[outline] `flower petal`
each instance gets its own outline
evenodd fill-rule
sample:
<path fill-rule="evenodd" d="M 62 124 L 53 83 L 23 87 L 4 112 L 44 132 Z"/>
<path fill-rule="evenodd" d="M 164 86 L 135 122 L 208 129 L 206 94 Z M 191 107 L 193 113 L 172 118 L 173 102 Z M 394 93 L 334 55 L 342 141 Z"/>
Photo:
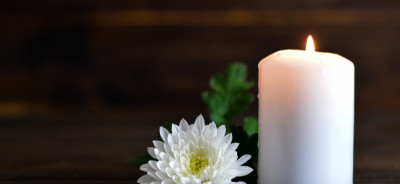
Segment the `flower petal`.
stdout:
<path fill-rule="evenodd" d="M 162 127 L 160 127 L 160 135 L 163 141 L 163 142 L 167 142 L 167 138 L 170 133 L 169 132 L 166 128 Z"/>
<path fill-rule="evenodd" d="M 153 172 L 156 170 L 154 169 L 147 163 L 148 164 L 144 164 L 140 166 L 140 170 L 147 172 Z"/>
<path fill-rule="evenodd" d="M 160 141 L 155 140 L 154 142 L 153 140 L 153 143 L 155 147 L 156 148 L 161 152 L 162 152 L 166 151 L 164 149 L 164 143 Z"/>
<path fill-rule="evenodd" d="M 253 169 L 247 166 L 240 166 L 238 169 L 240 173 L 236 176 L 238 177 L 247 175 L 253 171 Z"/>
<path fill-rule="evenodd" d="M 221 125 L 218 129 L 218 132 L 217 136 L 223 136 L 221 137 L 225 136 L 226 132 L 226 128 L 225 125 Z"/>
<path fill-rule="evenodd" d="M 147 148 L 149 155 L 150 153 L 150 156 L 156 159 L 157 159 L 157 157 L 154 151 L 156 149 L 153 147 L 149 147 Z"/>
<path fill-rule="evenodd" d="M 226 153 L 228 153 L 236 150 L 239 145 L 239 143 L 232 143 L 231 146 L 230 144 L 226 150 Z"/>
<path fill-rule="evenodd" d="M 143 175 L 145 176 L 140 177 L 137 182 L 141 184 L 150 184 L 150 183 L 155 181 L 152 177 L 148 175 Z"/>
<path fill-rule="evenodd" d="M 238 159 L 237 162 L 237 163 L 239 166 L 243 164 L 248 161 L 251 157 L 251 155 L 244 155 Z"/>
<path fill-rule="evenodd" d="M 204 116 L 200 115 L 196 118 L 195 123 L 195 125 L 197 128 L 200 133 L 205 125 L 205 122 L 203 117 Z"/>
<path fill-rule="evenodd" d="M 187 131 L 189 127 L 189 126 L 185 119 L 182 119 L 180 122 L 179 127 L 180 125 L 180 127 L 183 131 Z"/>

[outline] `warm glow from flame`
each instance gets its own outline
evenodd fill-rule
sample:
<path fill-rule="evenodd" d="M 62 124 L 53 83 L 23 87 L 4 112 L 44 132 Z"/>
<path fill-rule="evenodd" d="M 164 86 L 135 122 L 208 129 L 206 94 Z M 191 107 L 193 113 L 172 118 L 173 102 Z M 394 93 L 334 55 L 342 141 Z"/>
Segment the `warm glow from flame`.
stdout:
<path fill-rule="evenodd" d="M 312 35 L 309 35 L 307 40 L 306 49 L 307 52 L 315 52 L 315 48 L 313 40 L 311 36 Z"/>

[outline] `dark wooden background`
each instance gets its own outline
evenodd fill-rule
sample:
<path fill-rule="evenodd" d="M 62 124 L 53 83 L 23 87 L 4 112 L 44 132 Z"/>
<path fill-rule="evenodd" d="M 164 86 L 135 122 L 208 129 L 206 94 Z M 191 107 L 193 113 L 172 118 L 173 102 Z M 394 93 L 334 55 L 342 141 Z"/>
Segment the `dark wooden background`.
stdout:
<path fill-rule="evenodd" d="M 0 7 L 0 183 L 135 183 L 137 178 L 143 173 L 127 164 L 128 160 L 145 152 L 147 146 L 151 146 L 151 140 L 157 137 L 158 126 L 184 118 L 192 122 L 198 114 L 207 115 L 206 106 L 201 102 L 200 93 L 207 89 L 210 75 L 221 71 L 232 62 L 241 61 L 249 65 L 249 78 L 257 80 L 257 63 L 264 57 L 280 49 L 304 49 L 307 35 L 313 34 L 317 50 L 338 53 L 353 61 L 356 67 L 355 183 L 400 183 L 400 0 L 319 0 L 213 1 L 209 0 L 189 1 L 123 0 L 119 1 L 91 0 L 84 1 L 70 0 L 51 1 L 47 0 L 2 0 Z M 257 103 L 254 102 L 248 114 L 257 116 Z M 256 95 L 257 86 L 251 90 Z"/>

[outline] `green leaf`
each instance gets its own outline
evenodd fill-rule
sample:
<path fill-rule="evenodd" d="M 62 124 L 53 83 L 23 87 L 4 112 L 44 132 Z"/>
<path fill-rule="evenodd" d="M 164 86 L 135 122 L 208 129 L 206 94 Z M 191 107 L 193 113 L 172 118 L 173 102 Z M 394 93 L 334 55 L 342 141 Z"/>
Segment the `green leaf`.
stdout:
<path fill-rule="evenodd" d="M 246 132 L 249 137 L 250 137 L 255 134 L 258 133 L 258 120 L 256 118 L 252 117 L 246 117 L 244 120 L 244 127 Z"/>
<path fill-rule="evenodd" d="M 242 63 L 233 63 L 222 73 L 212 76 L 210 80 L 210 86 L 213 91 L 207 91 L 202 94 L 203 103 L 207 104 L 210 113 L 210 117 L 218 126 L 222 125 L 226 125 L 228 130 L 229 130 L 231 120 L 245 111 L 254 99 L 254 95 L 246 92 L 254 85 L 254 81 L 247 81 L 247 66 Z"/>

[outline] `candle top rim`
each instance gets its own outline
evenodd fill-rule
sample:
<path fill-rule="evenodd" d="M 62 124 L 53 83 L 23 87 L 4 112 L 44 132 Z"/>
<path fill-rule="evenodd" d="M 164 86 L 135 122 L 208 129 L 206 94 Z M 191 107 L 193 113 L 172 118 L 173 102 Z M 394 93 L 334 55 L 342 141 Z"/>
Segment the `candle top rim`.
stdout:
<path fill-rule="evenodd" d="M 303 61 L 310 60 L 317 60 L 321 62 L 335 60 L 338 64 L 341 63 L 350 63 L 354 65 L 350 60 L 340 55 L 335 53 L 325 52 L 308 52 L 304 50 L 294 49 L 286 49 L 284 50 L 280 50 L 273 53 L 263 58 L 258 64 L 258 68 L 261 68 L 263 64 L 271 61 L 272 60 L 278 60 L 282 59 L 293 60 L 289 58 L 300 58 L 297 60 L 305 60 Z M 304 59 L 306 58 L 311 58 L 309 59 Z M 342 61 L 344 62 L 339 62 Z"/>

